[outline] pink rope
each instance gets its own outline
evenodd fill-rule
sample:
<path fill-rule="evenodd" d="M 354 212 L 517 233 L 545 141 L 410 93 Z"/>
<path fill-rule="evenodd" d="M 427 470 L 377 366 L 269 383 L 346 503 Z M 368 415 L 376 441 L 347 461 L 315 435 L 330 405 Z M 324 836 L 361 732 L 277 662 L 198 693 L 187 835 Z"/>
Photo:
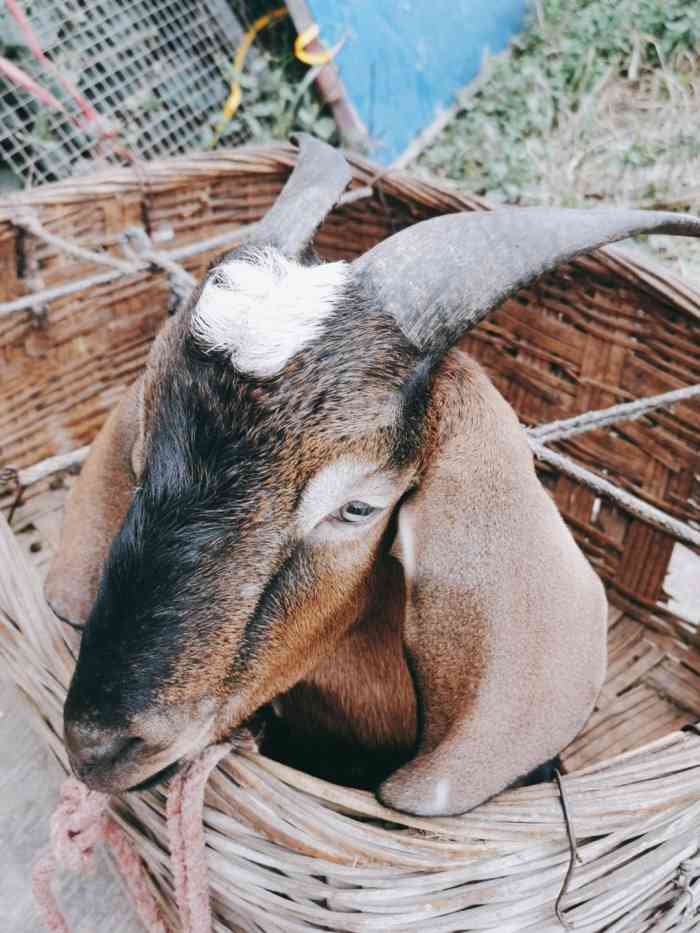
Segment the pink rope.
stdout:
<path fill-rule="evenodd" d="M 91 868 L 95 845 L 102 840 L 110 846 L 145 929 L 150 933 L 170 933 L 159 906 L 149 887 L 146 870 L 129 837 L 107 811 L 109 795 L 90 790 L 72 776 L 62 784 L 59 803 L 50 823 L 50 846 L 36 858 L 32 872 L 32 886 L 35 900 L 45 926 L 50 933 L 71 933 L 53 892 L 52 883 L 58 866 L 85 873 Z M 167 805 L 167 816 L 176 902 L 180 911 L 183 933 L 211 933 L 211 915 L 203 820 L 204 789 L 211 772 L 230 749 L 230 745 L 216 745 L 207 749 L 173 778 Z"/>
<path fill-rule="evenodd" d="M 188 933 L 211 933 L 211 914 L 203 819 L 204 792 L 207 781 L 212 771 L 223 757 L 230 751 L 230 745 L 221 744 L 209 747 L 196 759 L 178 773 L 172 781 L 166 809 L 176 900 L 183 928 Z"/>

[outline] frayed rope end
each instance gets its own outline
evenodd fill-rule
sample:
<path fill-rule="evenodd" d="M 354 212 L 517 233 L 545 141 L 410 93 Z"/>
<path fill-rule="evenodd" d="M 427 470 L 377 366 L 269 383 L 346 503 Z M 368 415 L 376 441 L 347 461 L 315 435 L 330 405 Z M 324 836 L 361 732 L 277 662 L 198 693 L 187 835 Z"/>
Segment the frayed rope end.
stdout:
<path fill-rule="evenodd" d="M 53 880 L 59 866 L 86 873 L 92 869 L 96 843 L 103 841 L 109 845 L 132 897 L 140 919 L 148 933 L 170 933 L 157 900 L 150 889 L 146 869 L 127 834 L 107 811 L 109 796 L 91 790 L 71 776 L 62 784 L 59 803 L 51 819 L 50 844 L 36 859 L 32 872 L 32 887 L 35 900 L 48 933 L 70 933 L 53 891 Z M 204 788 L 211 773 L 232 746 L 223 744 L 210 747 L 181 770 L 172 781 L 167 806 L 167 816 L 175 894 L 184 933 L 211 933 L 211 917 L 203 822 Z"/>

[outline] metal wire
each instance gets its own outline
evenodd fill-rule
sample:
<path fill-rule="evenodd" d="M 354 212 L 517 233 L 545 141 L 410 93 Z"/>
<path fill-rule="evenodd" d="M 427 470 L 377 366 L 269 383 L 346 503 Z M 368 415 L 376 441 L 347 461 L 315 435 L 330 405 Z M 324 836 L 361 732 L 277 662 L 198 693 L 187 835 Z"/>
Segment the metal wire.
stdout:
<path fill-rule="evenodd" d="M 227 0 L 131 0 L 42 0 L 24 8 L 46 54 L 60 70 L 71 77 L 84 97 L 102 114 L 116 133 L 112 141 L 88 135 L 60 112 L 41 108 L 28 93 L 4 82 L 0 86 L 0 158 L 28 183 L 35 184 L 60 179 L 95 167 L 95 162 L 108 156 L 116 142 L 144 159 L 201 149 L 227 95 L 226 65 L 243 32 Z M 18 62 L 24 71 L 55 95 L 71 114 L 75 112 L 75 104 L 34 59 L 27 55 Z M 247 141 L 243 129 L 232 144 Z"/>

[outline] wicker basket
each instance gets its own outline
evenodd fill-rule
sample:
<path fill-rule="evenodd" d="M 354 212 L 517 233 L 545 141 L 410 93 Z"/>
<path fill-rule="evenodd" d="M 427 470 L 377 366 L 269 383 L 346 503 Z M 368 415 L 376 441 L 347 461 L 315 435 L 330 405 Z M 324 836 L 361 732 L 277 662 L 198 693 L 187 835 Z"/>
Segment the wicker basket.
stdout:
<path fill-rule="evenodd" d="M 700 717 L 700 640 L 693 624 L 668 608 L 663 586 L 675 538 L 547 466 L 542 478 L 607 587 L 611 604 L 608 679 L 590 723 L 565 754 L 565 802 L 556 783 L 511 790 L 461 818 L 419 820 L 384 809 L 367 793 L 336 787 L 252 754 L 229 755 L 215 773 L 207 789 L 206 830 L 216 930 L 449 931 L 561 931 L 563 921 L 581 931 L 695 930 L 700 921 L 700 736 L 680 728 Z M 257 220 L 272 203 L 294 162 L 290 148 L 245 149 L 165 162 L 49 185 L 0 204 L 0 354 L 0 466 L 11 466 L 0 502 L 15 534 L 0 526 L 0 656 L 28 700 L 32 717 L 65 767 L 60 710 L 72 667 L 71 638 L 42 601 L 38 580 L 57 541 L 61 509 L 75 470 L 49 473 L 32 465 L 89 444 L 122 390 L 136 377 L 169 303 L 167 272 L 150 270 L 110 278 L 85 255 L 66 253 L 16 220 L 27 208 L 46 230 L 91 250 L 103 248 L 120 257 L 119 237 L 130 225 L 144 225 L 161 249 L 172 250 Z M 700 295 L 610 248 L 562 267 L 507 303 L 469 336 L 468 345 L 528 425 L 700 382 Z M 700 407 L 696 400 L 610 430 L 597 430 L 561 443 L 561 450 L 681 521 L 700 522 Z M 354 257 L 402 226 L 444 212 L 487 208 L 483 202 L 353 159 L 356 189 L 371 185 L 372 191 L 334 211 L 316 238 L 320 253 L 329 259 Z M 177 929 L 164 825 L 164 793 L 158 789 L 114 800 L 113 808 L 148 865 L 154 889 Z M 22 299 L 85 277 L 93 283 L 61 298 Z M 218 250 L 214 249 L 184 261 L 189 271 L 199 276 Z M 557 919 L 554 905 L 571 870 Z"/>

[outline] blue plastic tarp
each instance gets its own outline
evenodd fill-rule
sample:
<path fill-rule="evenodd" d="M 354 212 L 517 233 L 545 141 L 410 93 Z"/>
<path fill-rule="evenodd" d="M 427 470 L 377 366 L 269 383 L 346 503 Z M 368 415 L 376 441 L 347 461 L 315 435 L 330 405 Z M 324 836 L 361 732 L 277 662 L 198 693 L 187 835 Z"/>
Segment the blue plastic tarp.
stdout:
<path fill-rule="evenodd" d="M 400 155 L 421 130 L 433 122 L 439 112 L 453 102 L 455 92 L 474 78 L 479 70 L 485 50 L 495 54 L 505 48 L 510 37 L 521 28 L 527 0 L 368 0 L 307 0 L 307 5 L 320 27 L 322 40 L 328 48 L 344 37 L 345 43 L 336 60 L 348 94 L 371 136 L 371 156 L 386 165 Z"/>

